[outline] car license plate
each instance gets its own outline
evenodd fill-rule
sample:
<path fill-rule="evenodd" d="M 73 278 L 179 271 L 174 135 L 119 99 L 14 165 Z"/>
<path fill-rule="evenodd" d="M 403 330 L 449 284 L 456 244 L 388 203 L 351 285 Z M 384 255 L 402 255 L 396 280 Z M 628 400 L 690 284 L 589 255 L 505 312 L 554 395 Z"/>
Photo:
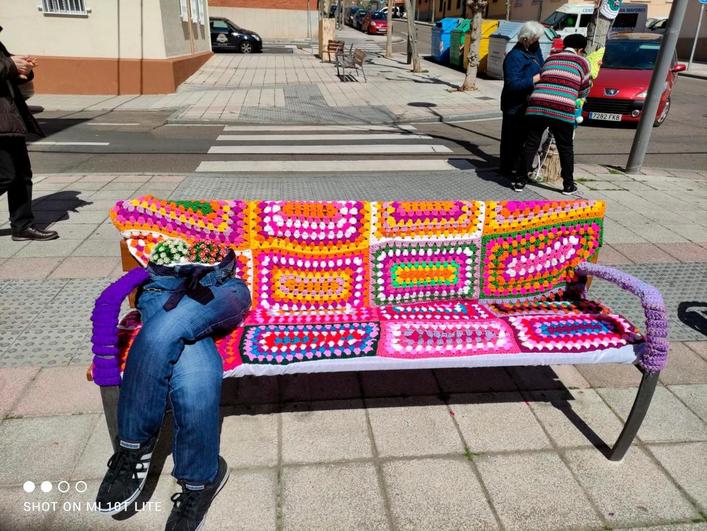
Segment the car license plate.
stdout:
<path fill-rule="evenodd" d="M 621 114 L 605 113 L 595 112 L 589 112 L 589 118 L 594 120 L 615 121 L 619 122 L 623 119 Z"/>

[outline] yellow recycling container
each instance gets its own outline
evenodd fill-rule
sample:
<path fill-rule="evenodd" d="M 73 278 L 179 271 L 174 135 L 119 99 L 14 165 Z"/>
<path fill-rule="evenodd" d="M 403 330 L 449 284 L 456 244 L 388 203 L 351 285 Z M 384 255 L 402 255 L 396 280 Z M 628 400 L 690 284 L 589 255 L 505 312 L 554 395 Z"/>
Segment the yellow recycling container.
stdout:
<path fill-rule="evenodd" d="M 489 38 L 497 29 L 499 25 L 499 20 L 485 19 L 482 22 L 480 49 L 480 62 L 478 70 L 479 73 L 485 73 L 486 71 L 489 46 Z M 466 38 L 463 56 L 463 66 L 464 72 L 468 67 L 468 58 L 469 54 L 470 38 Z"/>

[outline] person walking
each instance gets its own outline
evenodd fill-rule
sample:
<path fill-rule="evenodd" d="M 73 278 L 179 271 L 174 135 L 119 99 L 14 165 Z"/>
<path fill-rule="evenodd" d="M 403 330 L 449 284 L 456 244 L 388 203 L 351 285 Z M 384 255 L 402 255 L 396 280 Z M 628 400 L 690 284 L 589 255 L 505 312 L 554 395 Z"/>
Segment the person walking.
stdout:
<path fill-rule="evenodd" d="M 504 81 L 501 97 L 501 109 L 503 114 L 500 153 L 500 172 L 511 180 L 515 179 L 515 174 L 522 169 L 522 164 L 524 152 L 523 147 L 526 135 L 525 114 L 528 103 L 528 99 L 533 90 L 535 84 L 540 78 L 539 74 L 544 62 L 539 42 L 546 29 L 543 25 L 535 21 L 529 21 L 524 23 L 519 32 L 518 42 L 506 56 L 503 63 Z"/>
<path fill-rule="evenodd" d="M 574 162 L 573 141 L 575 128 L 577 99 L 587 98 L 590 88 L 590 63 L 582 56 L 587 43 L 587 38 L 580 34 L 572 34 L 563 39 L 564 50 L 548 57 L 540 74 L 540 78 L 531 95 L 526 113 L 528 131 L 525 146 L 524 170 L 517 181 L 513 182 L 513 189 L 520 192 L 524 189 L 543 135 L 544 131 L 549 128 L 555 139 L 559 155 L 563 182 L 563 194 L 571 195 L 578 191 L 573 177 Z"/>
<path fill-rule="evenodd" d="M 7 192 L 12 239 L 16 241 L 38 240 L 43 241 L 59 238 L 57 232 L 44 230 L 34 226 L 34 216 L 32 210 L 32 170 L 26 143 L 26 135 L 30 133 L 45 136 L 29 110 L 18 86 L 33 79 L 33 70 L 37 63 L 33 57 L 11 55 L 0 41 L 0 196 Z"/>

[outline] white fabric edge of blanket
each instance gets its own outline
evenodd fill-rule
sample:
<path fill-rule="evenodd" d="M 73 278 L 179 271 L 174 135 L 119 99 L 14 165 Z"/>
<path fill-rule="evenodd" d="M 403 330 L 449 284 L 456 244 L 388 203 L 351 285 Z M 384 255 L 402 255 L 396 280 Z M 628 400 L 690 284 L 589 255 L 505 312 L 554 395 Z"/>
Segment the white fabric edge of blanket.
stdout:
<path fill-rule="evenodd" d="M 532 353 L 490 354 L 467 356 L 409 359 L 405 359 L 376 356 L 333 360 L 329 359 L 291 363 L 284 365 L 243 363 L 234 369 L 224 372 L 224 378 L 250 376 L 270 376 L 290 374 L 380 370 L 430 369 L 441 368 L 467 368 L 513 366 L 538 366 L 613 363 L 622 364 L 634 364 L 641 353 L 644 343 L 629 345 L 618 348 L 611 348 L 598 351 L 575 353 L 554 353 L 546 352 Z"/>

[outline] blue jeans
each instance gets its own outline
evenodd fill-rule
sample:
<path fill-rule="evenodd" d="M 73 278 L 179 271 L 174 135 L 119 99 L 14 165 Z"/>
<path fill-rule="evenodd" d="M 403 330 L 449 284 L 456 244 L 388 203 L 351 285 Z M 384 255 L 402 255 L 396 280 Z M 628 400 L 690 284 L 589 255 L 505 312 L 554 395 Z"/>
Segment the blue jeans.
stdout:
<path fill-rule="evenodd" d="M 180 265 L 173 267 L 173 275 L 149 266 L 150 278 L 138 300 L 143 325 L 130 350 L 121 387 L 118 409 L 118 434 L 122 445 L 128 447 L 147 442 L 157 435 L 161 427 L 168 399 L 172 405 L 174 422 L 173 457 L 175 465 L 172 473 L 174 477 L 191 485 L 200 486 L 214 481 L 218 471 L 219 439 L 219 408 L 223 373 L 222 360 L 212 337 L 213 333 L 229 331 L 241 322 L 251 303 L 249 290 L 243 281 L 233 277 L 233 264 L 226 267 L 218 265 L 199 280 L 200 285 L 209 287 L 214 297 L 206 305 L 184 295 L 174 309 L 167 311 L 162 307 L 170 297 L 184 285 L 184 279 L 175 275 L 192 271 L 200 266 Z"/>

